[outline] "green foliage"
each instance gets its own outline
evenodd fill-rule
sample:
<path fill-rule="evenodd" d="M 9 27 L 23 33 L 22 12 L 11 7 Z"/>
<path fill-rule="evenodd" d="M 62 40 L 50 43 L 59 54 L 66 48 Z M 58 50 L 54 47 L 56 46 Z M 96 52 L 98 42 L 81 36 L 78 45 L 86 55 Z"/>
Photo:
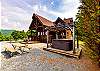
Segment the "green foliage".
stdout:
<path fill-rule="evenodd" d="M 19 39 L 19 35 L 20 35 L 18 31 L 13 31 L 15 32 L 12 32 L 11 36 L 15 39 L 13 40 L 18 40 Z"/>
<path fill-rule="evenodd" d="M 20 35 L 19 38 L 22 39 L 26 38 L 27 36 L 25 32 L 24 31 L 20 31 Z"/>
<path fill-rule="evenodd" d="M 3 39 L 3 36 L 1 32 L 0 33 L 0 41 L 4 40 Z"/>
<path fill-rule="evenodd" d="M 0 32 L 0 41 L 10 41 L 15 40 L 15 41 L 19 40 L 23 40 L 23 39 L 31 36 L 35 36 L 36 34 L 36 30 L 29 30 L 26 32 L 23 31 L 25 30 L 21 31 L 14 31 L 10 30 L 8 34 L 7 31 L 9 30 L 2 30 L 2 32 Z M 3 31 L 3 35 L 2 33 Z M 12 32 L 11 33 L 11 31 L 12 31 Z"/>
<path fill-rule="evenodd" d="M 88 54 L 90 58 L 94 59 L 92 58 L 94 58 L 95 61 L 99 55 L 100 56 L 99 52 L 100 52 L 98 44 L 99 46 L 100 42 L 100 33 L 97 32 L 98 23 L 96 19 L 97 19 L 97 8 L 96 7 L 98 3 L 97 4 L 96 0 L 81 0 L 79 1 L 83 4 L 81 6 L 80 4 L 79 10 L 76 16 L 76 22 L 75 20 L 76 24 L 75 22 L 77 28 L 75 29 L 77 29 L 79 34 L 77 35 L 79 35 L 79 39 L 85 42 L 85 46 L 88 47 L 87 49 L 87 53 L 89 51 L 91 52 Z"/>
<path fill-rule="evenodd" d="M 20 39 L 24 40 L 22 39 L 26 38 L 26 33 L 23 31 L 15 31 L 13 32 L 12 32 L 11 36 L 15 39 L 13 40 L 17 40 L 16 41 Z"/>
<path fill-rule="evenodd" d="M 0 32 L 0 41 L 8 41 L 13 40 L 13 36 L 12 38 L 11 33 L 15 30 L 7 30 L 1 29 Z"/>
<path fill-rule="evenodd" d="M 36 34 L 36 30 L 28 30 L 26 33 L 27 36 L 35 36 Z"/>
<path fill-rule="evenodd" d="M 12 36 L 11 35 L 7 35 L 9 36 L 2 34 L 0 31 L 0 41 L 8 41 L 13 40 Z"/>

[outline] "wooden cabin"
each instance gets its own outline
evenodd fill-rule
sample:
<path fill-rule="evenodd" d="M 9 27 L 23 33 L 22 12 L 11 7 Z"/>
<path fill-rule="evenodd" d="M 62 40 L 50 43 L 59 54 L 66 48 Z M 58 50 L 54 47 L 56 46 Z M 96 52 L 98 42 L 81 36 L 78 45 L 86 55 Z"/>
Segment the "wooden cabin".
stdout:
<path fill-rule="evenodd" d="M 32 21 L 29 27 L 29 30 L 36 30 L 36 36 L 30 36 L 29 35 L 29 39 L 31 37 L 31 40 L 39 41 L 44 42 L 46 41 L 46 27 L 50 27 L 55 25 L 52 24 L 54 23 L 44 18 L 43 17 L 36 14 L 33 14 L 32 19 Z"/>
<path fill-rule="evenodd" d="M 29 27 L 29 30 L 36 30 L 36 36 L 30 36 L 28 37 L 32 39 L 31 40 L 39 41 L 42 42 L 46 42 L 47 36 L 46 38 L 47 33 L 47 29 L 45 28 L 49 27 L 47 28 L 51 28 L 53 29 L 49 31 L 49 42 L 52 42 L 52 39 L 58 39 L 56 38 L 63 39 L 67 39 L 65 38 L 70 39 L 72 38 L 72 34 L 71 30 L 67 28 L 68 29 L 63 29 L 63 25 L 64 27 L 66 25 L 71 27 L 71 26 L 73 23 L 73 19 L 71 18 L 65 19 L 65 17 L 63 21 L 59 16 L 55 22 L 52 22 L 52 21 L 45 19 L 47 18 L 43 18 L 43 17 L 36 14 L 33 14 L 32 19 L 32 21 Z M 57 31 L 56 31 L 58 27 L 59 28 L 61 28 Z"/>

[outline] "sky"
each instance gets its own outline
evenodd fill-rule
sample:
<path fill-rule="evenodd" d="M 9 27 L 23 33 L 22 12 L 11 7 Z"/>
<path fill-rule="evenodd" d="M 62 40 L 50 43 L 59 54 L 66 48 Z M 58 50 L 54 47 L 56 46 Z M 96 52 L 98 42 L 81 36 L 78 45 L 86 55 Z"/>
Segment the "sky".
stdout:
<path fill-rule="evenodd" d="M 8 29 L 12 30 L 10 29 L 19 30 L 23 30 L 27 31 L 29 27 L 30 23 L 31 25 L 32 17 L 33 13 L 35 13 L 45 18 L 54 22 L 57 18 L 57 17 L 61 17 L 62 19 L 65 18 L 69 18 L 73 17 L 71 18 L 75 19 L 75 15 L 77 14 L 79 5 L 80 5 L 79 0 L 2 0 L 0 1 L 1 7 L 1 29 Z"/>

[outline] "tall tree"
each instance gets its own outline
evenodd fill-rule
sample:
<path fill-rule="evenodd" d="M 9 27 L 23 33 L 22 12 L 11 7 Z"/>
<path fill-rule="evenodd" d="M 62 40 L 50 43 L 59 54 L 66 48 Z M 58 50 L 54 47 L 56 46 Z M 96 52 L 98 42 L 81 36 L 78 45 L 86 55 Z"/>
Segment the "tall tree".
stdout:
<path fill-rule="evenodd" d="M 90 56 L 91 58 L 96 60 L 97 62 L 97 60 L 100 56 L 100 52 L 99 54 L 100 50 L 99 51 L 100 46 L 99 48 L 100 42 L 100 31 L 98 32 L 97 33 L 98 29 L 97 30 L 98 24 L 99 24 L 99 28 L 100 28 L 100 24 L 98 23 L 97 20 L 97 14 L 98 16 L 97 12 L 98 12 L 96 5 L 97 7 L 98 3 L 96 0 L 80 0 L 81 4 L 79 8 L 79 10 L 76 16 L 76 24 L 78 32 L 79 32 L 79 37 L 81 41 L 82 39 L 85 43 L 85 46 L 89 48 L 87 49 L 90 49 L 91 53 L 90 51 Z"/>

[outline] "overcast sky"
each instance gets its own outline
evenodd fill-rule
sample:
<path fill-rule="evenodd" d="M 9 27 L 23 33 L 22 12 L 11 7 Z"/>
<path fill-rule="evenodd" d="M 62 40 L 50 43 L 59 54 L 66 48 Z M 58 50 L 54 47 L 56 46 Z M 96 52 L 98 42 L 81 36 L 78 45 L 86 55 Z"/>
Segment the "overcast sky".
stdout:
<path fill-rule="evenodd" d="M 80 4 L 79 1 L 80 0 L 2 0 L 0 1 L 1 5 L 1 28 L 4 29 L 8 29 L 23 30 L 28 30 L 30 24 L 32 20 L 32 14 L 35 13 L 48 19 L 52 21 L 54 21 L 58 18 L 56 17 L 61 17 L 62 19 L 64 18 L 68 18 L 73 17 L 75 20 L 75 16 L 78 10 L 77 8 L 78 8 Z"/>

